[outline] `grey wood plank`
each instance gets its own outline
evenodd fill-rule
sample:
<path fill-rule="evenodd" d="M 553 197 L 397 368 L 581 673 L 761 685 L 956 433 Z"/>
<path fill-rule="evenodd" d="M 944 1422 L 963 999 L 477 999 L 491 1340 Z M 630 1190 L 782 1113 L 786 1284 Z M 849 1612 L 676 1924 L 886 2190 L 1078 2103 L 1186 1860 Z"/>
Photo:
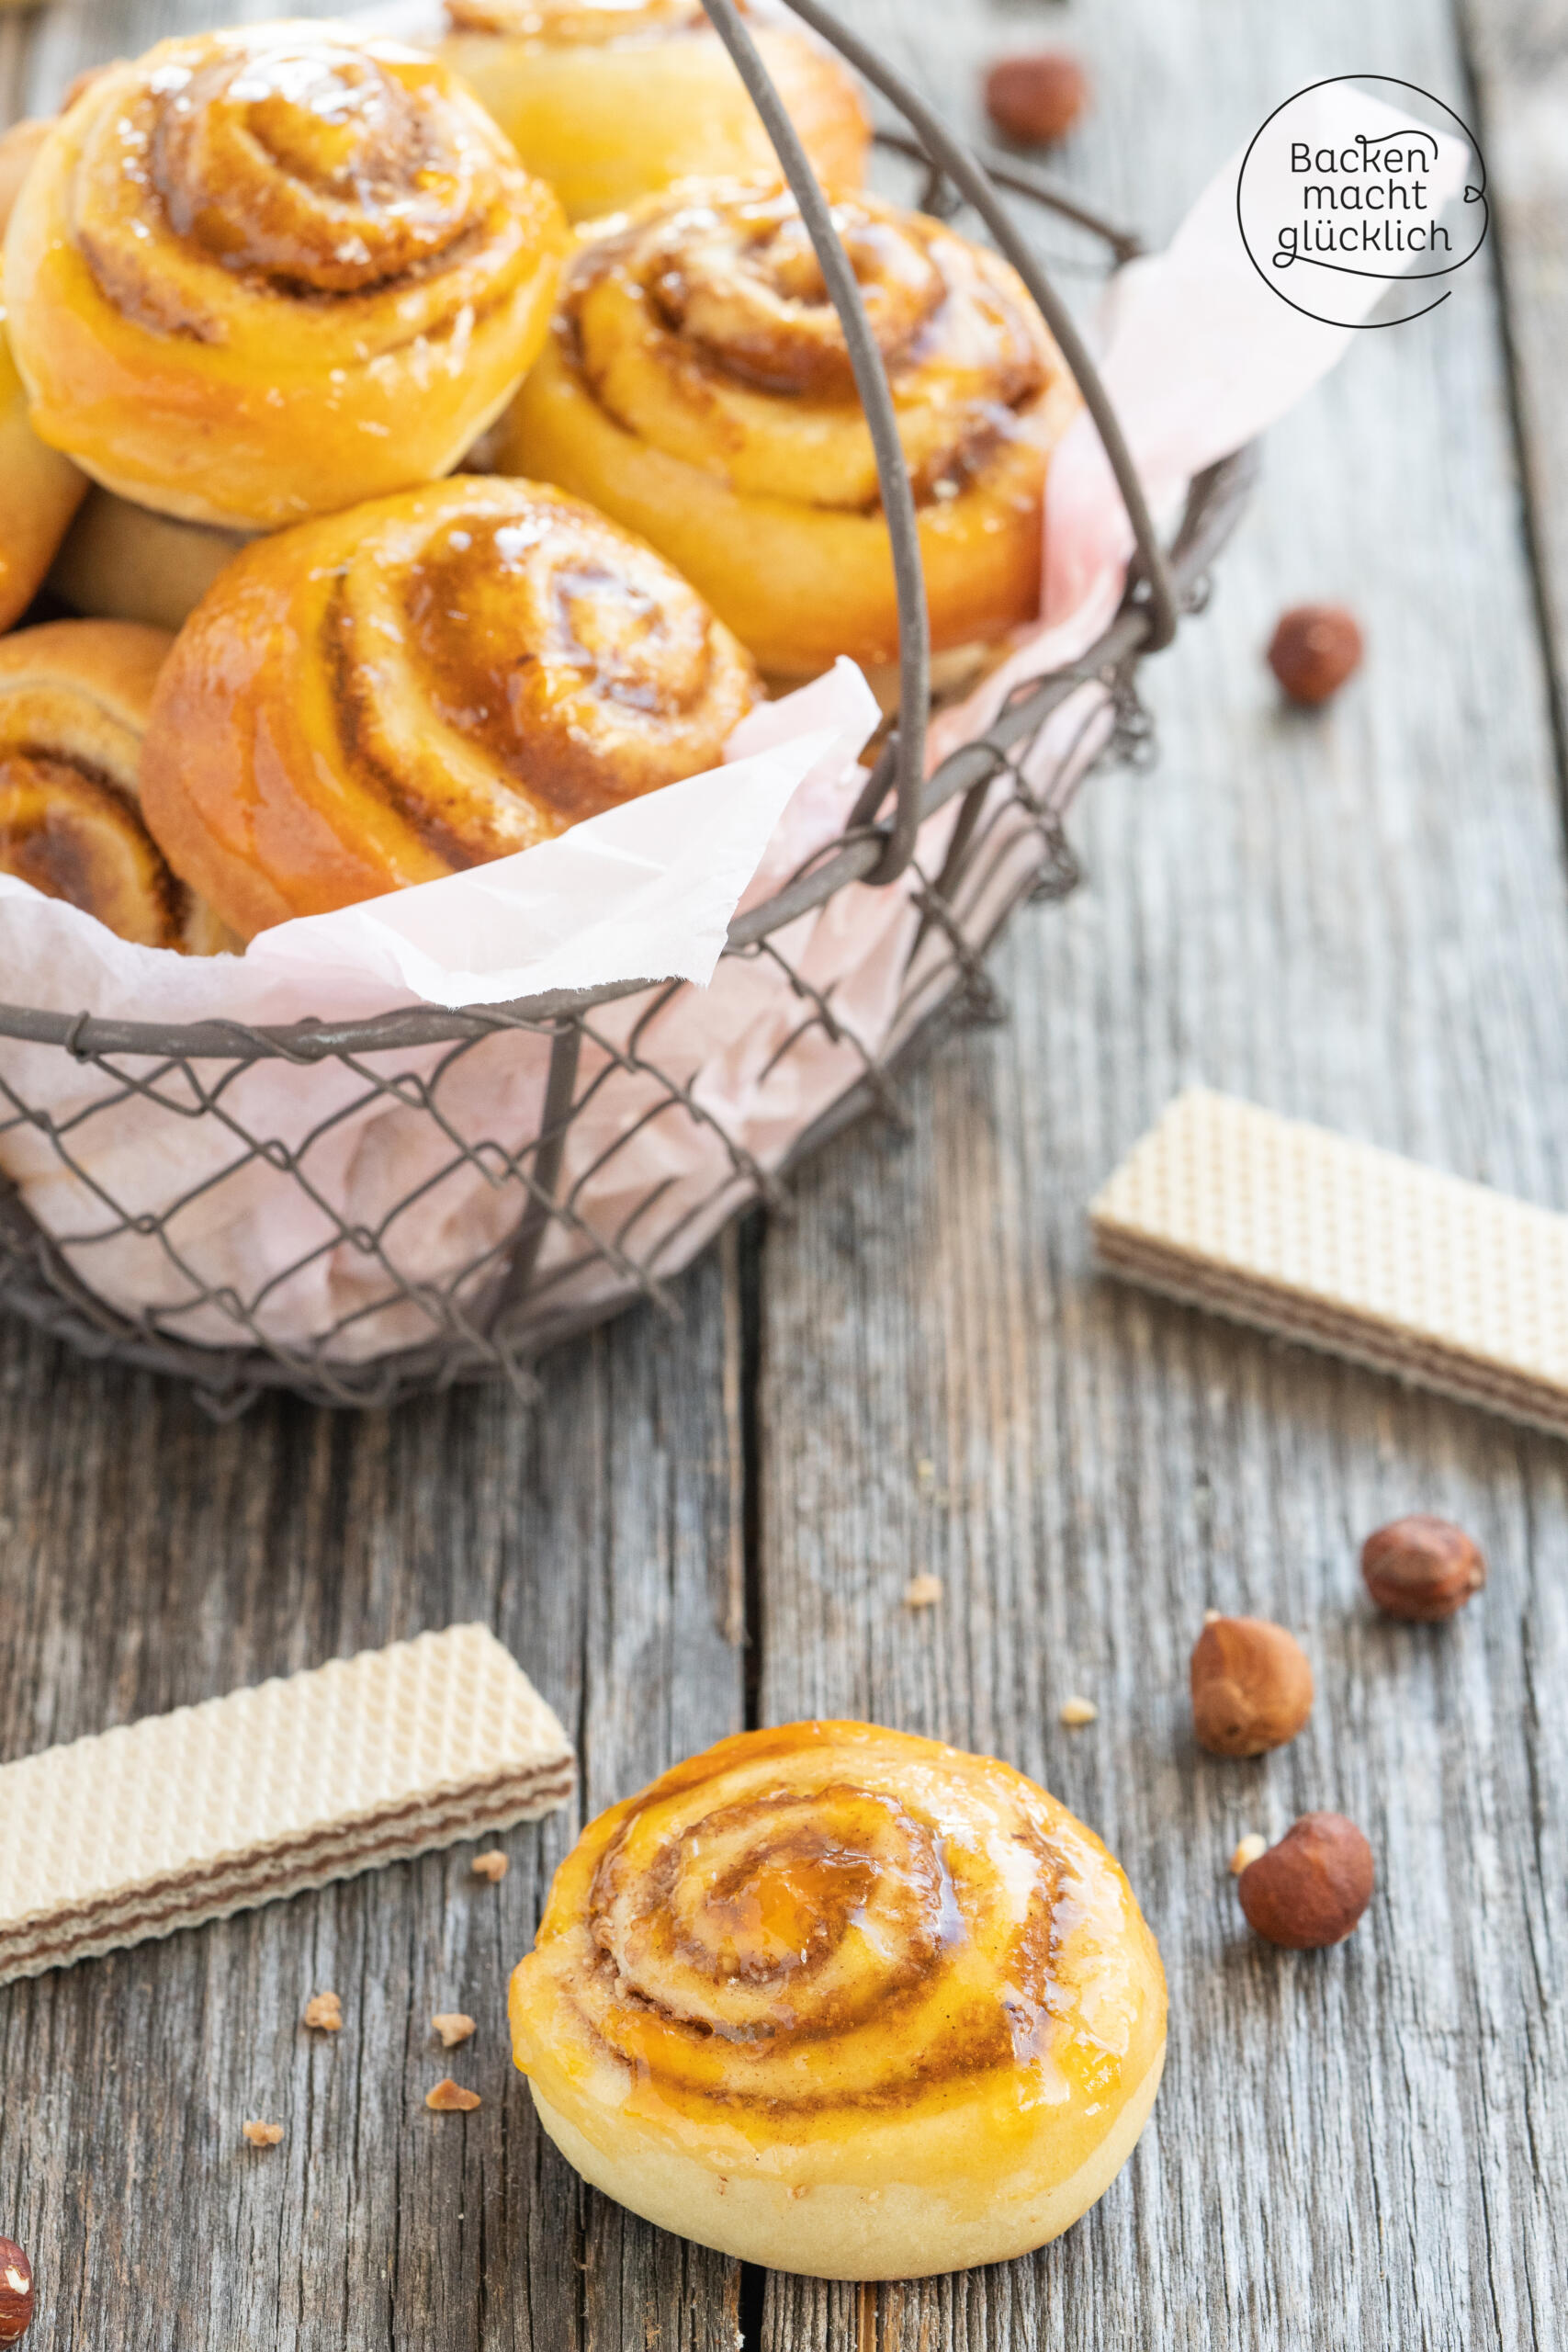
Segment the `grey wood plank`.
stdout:
<path fill-rule="evenodd" d="M 1272 437 L 1259 505 L 1221 570 L 1214 612 L 1146 679 L 1164 740 L 1157 771 L 1097 782 L 1077 822 L 1092 880 L 1076 903 L 1022 918 L 999 958 L 1012 1023 L 954 1045 L 914 1091 L 914 1140 L 897 1151 L 858 1137 L 812 1169 L 761 1261 L 761 1711 L 768 1721 L 817 1712 L 863 1713 L 1000 1753 L 1041 1776 L 1122 1854 L 1162 1942 L 1173 1996 L 1172 2058 L 1153 2128 L 1124 2177 L 1084 2224 L 1031 2263 L 879 2294 L 771 2279 L 763 2339 L 773 2352 L 859 2342 L 892 2347 L 1547 2346 L 1560 2264 L 1550 2198 L 1568 2159 L 1563 1959 L 1568 1736 L 1547 1694 L 1568 1670 L 1562 1448 L 1097 1281 L 1087 1261 L 1088 1196 L 1179 1084 L 1200 1078 L 1551 1203 L 1568 1206 L 1563 862 L 1543 662 L 1520 523 L 1495 280 L 1476 265 L 1438 322 L 1363 339 L 1334 380 Z M 1210 171 L 1292 89 L 1373 55 L 1461 105 L 1466 80 L 1447 10 L 1428 4 L 1258 11 L 1235 0 L 1124 0 L 1116 8 L 921 10 L 912 49 L 931 89 L 962 102 L 983 56 L 1024 35 L 1069 39 L 1096 62 L 1100 108 L 1064 162 L 1157 235 Z M 1370 1920 L 1341 1953 L 1277 1955 L 1247 1935 L 1224 1866 L 1235 1837 L 1318 1804 L 1344 1808 L 1372 1836 L 1382 1880 Z M 1304 1736 L 1273 1759 L 1227 1766 L 1195 1751 L 1184 1698 L 1186 1656 L 1207 1604 L 1258 1610 L 1301 1629 L 1317 1665 L 1320 1700 Z M 1378 1622 L 1359 1592 L 1359 1537 L 1408 1507 L 1443 1510 L 1477 1529 L 1494 1558 L 1494 1585 L 1469 1619 L 1433 1637 Z M 1372 650 L 1364 679 L 1320 719 L 1280 713 L 1258 657 L 1276 611 L 1304 595 L 1345 596 L 1362 613 Z M 901 1604 L 909 1576 L 942 1577 L 944 1604 L 917 1616 Z M 861 0 L 856 20 L 908 37 L 912 10 Z M 1096 1725 L 1068 1733 L 1056 1710 L 1075 1689 L 1100 1703 Z"/>
<path fill-rule="evenodd" d="M 1510 294 L 1509 318 L 1535 560 L 1553 662 L 1560 741 L 1568 742 L 1568 430 L 1560 392 L 1568 368 L 1568 6 L 1559 0 L 1465 0 L 1463 15 L 1480 105 L 1478 131 L 1487 156 L 1495 221 Z"/>
<path fill-rule="evenodd" d="M 529 1942 L 548 1877 L 584 1815 L 739 1722 L 740 1678 L 721 1564 L 732 1544 L 722 1264 L 711 1261 L 687 1287 L 684 1329 L 638 1316 L 556 1361 L 549 1404 L 532 1424 L 502 1396 L 446 1397 L 386 1417 L 332 1417 L 283 1402 L 218 1430 L 175 1388 L 81 1367 L 10 1323 L 0 1325 L 0 1758 L 445 1623 L 483 1618 L 526 1664 L 579 1739 L 585 1774 L 581 1806 L 504 1839 L 514 1867 L 497 1891 L 471 1879 L 468 1847 L 0 1994 L 0 2208 L 39 2269 L 40 2347 L 441 2346 L 734 2346 L 738 2271 L 591 2197 L 542 2141 L 505 2041 L 505 1978 Z M 431 2117 L 423 2095 L 448 2068 L 484 2094 L 473 2118 Z M 346 2030 L 328 2042 L 300 2030 L 302 2002 L 324 1984 L 343 1994 Z M 428 2034 L 432 2013 L 455 2007 L 479 2019 L 479 2039 L 448 2061 Z M 285 2123 L 276 2154 L 243 2148 L 239 2125 L 253 2114 Z"/>

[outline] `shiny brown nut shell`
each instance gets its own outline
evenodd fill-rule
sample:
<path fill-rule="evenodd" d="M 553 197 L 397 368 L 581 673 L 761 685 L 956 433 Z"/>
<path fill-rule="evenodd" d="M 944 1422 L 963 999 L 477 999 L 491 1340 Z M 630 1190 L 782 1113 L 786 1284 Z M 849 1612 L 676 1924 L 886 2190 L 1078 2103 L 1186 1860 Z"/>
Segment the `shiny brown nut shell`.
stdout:
<path fill-rule="evenodd" d="M 1049 144 L 1063 137 L 1087 109 L 1090 87 L 1084 68 L 1076 57 L 1055 50 L 1011 55 L 998 62 L 987 74 L 984 94 L 991 121 L 1003 135 L 1021 144 Z"/>
<path fill-rule="evenodd" d="M 1372 1852 L 1363 1833 L 1342 1815 L 1322 1811 L 1301 1817 L 1279 1842 L 1242 1871 L 1235 1882 L 1244 1914 L 1255 1933 L 1280 1947 L 1295 1950 L 1325 1948 L 1341 1942 L 1355 1928 L 1370 1903 L 1376 1881 Z"/>
<path fill-rule="evenodd" d="M 1283 1745 L 1297 1736 L 1310 1713 L 1314 1694 L 1313 1669 L 1300 1645 L 1283 1627 L 1256 1618 L 1218 1616 L 1206 1623 L 1191 1653 L 1190 1677 L 1195 1734 L 1201 1745 L 1212 1753 L 1229 1758 L 1252 1758 Z"/>
<path fill-rule="evenodd" d="M 1362 1575 L 1371 1597 L 1383 1613 L 1409 1622 L 1436 1623 L 1452 1617 L 1486 1582 L 1486 1562 L 1476 1542 L 1457 1525 L 1434 1515 L 1410 1514 L 1376 1530 L 1364 1543 L 1361 1556 Z"/>
<path fill-rule="evenodd" d="M 34 2287 L 30 2262 L 21 2246 L 8 2237 L 0 2236 L 0 2347 L 18 2344 L 30 2324 L 34 2311 Z"/>
<path fill-rule="evenodd" d="M 1284 693 L 1298 704 L 1314 707 L 1330 699 L 1360 665 L 1364 652 L 1361 630 L 1353 615 L 1343 607 L 1310 604 L 1288 611 L 1279 619 L 1268 653 L 1269 663 Z"/>

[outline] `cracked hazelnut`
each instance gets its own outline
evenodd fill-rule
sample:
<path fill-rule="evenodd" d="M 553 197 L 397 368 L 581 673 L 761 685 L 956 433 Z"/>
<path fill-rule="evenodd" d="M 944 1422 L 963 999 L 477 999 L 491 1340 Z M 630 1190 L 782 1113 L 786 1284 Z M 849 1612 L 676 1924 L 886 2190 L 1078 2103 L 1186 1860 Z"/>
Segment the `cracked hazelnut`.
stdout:
<path fill-rule="evenodd" d="M 1191 1652 L 1190 1674 L 1195 1733 L 1200 1744 L 1213 1754 L 1229 1758 L 1253 1758 L 1287 1743 L 1299 1733 L 1310 1713 L 1314 1691 L 1311 1666 L 1300 1645 L 1283 1627 L 1254 1618 L 1221 1616 L 1207 1621 Z"/>
<path fill-rule="evenodd" d="M 1287 1950 L 1317 1949 L 1336 1945 L 1350 1934 L 1366 1910 L 1374 1888 L 1375 1871 L 1372 1853 L 1363 1832 L 1340 1814 L 1321 1812 L 1302 1816 L 1279 1842 L 1247 1867 L 1237 1878 L 1237 1891 L 1247 1923 L 1262 1938 Z"/>
<path fill-rule="evenodd" d="M 1285 694 L 1298 704 L 1314 707 L 1329 700 L 1360 666 L 1364 646 L 1359 624 L 1349 612 L 1339 606 L 1308 605 L 1288 610 L 1278 622 L 1268 653 L 1269 663 Z"/>
<path fill-rule="evenodd" d="M 1060 51 L 1041 51 L 1005 57 L 991 68 L 985 85 L 986 106 L 993 124 L 1007 137 L 1021 143 L 1047 144 L 1061 139 L 1086 110 L 1089 95 L 1089 78 L 1077 58 Z"/>
<path fill-rule="evenodd" d="M 21 2246 L 8 2237 L 0 2236 L 0 2347 L 17 2345 L 29 2327 L 34 2312 L 34 2288 L 30 2261 Z"/>
<path fill-rule="evenodd" d="M 1475 1542 L 1457 1525 L 1428 1514 L 1411 1514 L 1389 1523 L 1368 1537 L 1361 1553 L 1362 1574 L 1369 1592 L 1379 1609 L 1391 1616 L 1412 1622 L 1437 1623 L 1453 1616 L 1483 1585 L 1487 1576 L 1484 1557 Z"/>

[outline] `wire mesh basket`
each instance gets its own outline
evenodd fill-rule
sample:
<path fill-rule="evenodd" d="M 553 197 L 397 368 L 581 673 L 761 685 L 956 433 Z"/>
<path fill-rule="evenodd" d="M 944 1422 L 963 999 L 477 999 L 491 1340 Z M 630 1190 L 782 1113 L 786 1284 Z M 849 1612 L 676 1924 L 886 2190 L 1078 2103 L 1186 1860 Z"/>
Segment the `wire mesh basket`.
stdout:
<path fill-rule="evenodd" d="M 998 184 L 1064 214 L 1126 261 L 1135 243 L 1016 165 L 982 166 L 908 85 L 815 0 L 786 2 L 896 108 L 908 128 L 882 141 L 925 169 L 924 209 L 974 209 L 1025 282 L 1073 372 L 1113 469 L 1139 550 L 1121 611 L 1079 661 L 1015 689 L 987 730 L 933 764 L 927 757 L 932 673 L 916 504 L 886 370 L 830 209 L 734 0 L 704 1 L 770 132 L 841 320 L 874 442 L 898 590 L 899 710 L 843 831 L 758 904 L 742 903 L 703 1009 L 703 1054 L 692 1051 L 687 982 L 644 982 L 455 1012 L 424 1006 L 335 1024 L 156 1023 L 0 1003 L 0 1301 L 86 1353 L 186 1378 L 215 1414 L 237 1412 L 269 1387 L 333 1405 L 377 1406 L 457 1382 L 502 1377 L 528 1394 L 543 1351 L 641 1298 L 674 1310 L 670 1280 L 735 1213 L 777 1198 L 792 1169 L 841 1126 L 870 1109 L 896 1114 L 897 1075 L 949 1017 L 994 1010 L 985 953 L 1021 899 L 1064 897 L 1077 878 L 1062 817 L 1087 767 L 1145 743 L 1134 672 L 1203 600 L 1206 568 L 1232 526 L 1253 469 L 1246 451 L 1199 478 L 1173 546 L 1160 545 L 1113 412 L 1074 322 L 999 198 Z M 854 897 L 870 945 L 849 970 L 832 955 L 833 911 Z M 727 1064 L 723 1102 L 747 1102 L 744 1123 L 724 1114 L 710 1078 L 716 1054 Z M 880 920 L 866 931 L 863 893 L 880 893 Z"/>

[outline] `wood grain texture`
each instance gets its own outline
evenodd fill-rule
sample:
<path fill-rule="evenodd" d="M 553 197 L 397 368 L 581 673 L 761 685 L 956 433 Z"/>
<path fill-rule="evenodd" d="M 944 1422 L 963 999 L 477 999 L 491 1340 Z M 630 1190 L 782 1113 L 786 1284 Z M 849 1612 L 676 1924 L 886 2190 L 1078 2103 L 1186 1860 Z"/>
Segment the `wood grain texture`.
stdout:
<path fill-rule="evenodd" d="M 1508 322 L 1515 361 L 1517 400 L 1530 511 L 1531 544 L 1554 674 L 1559 744 L 1568 744 L 1568 417 L 1561 393 L 1568 374 L 1568 0 L 1464 0 L 1462 16 L 1471 50 L 1479 107 L 1478 132 L 1486 154 L 1496 237 L 1509 293 Z"/>
<path fill-rule="evenodd" d="M 1438 321 L 1362 339 L 1328 386 L 1272 436 L 1258 508 L 1222 565 L 1214 610 L 1146 679 L 1163 736 L 1157 770 L 1098 781 L 1078 820 L 1091 886 L 1062 912 L 1023 918 L 998 959 L 1013 1021 L 951 1049 L 917 1090 L 913 1141 L 893 1157 L 862 1137 L 818 1164 L 763 1258 L 762 1708 L 766 1716 L 861 1712 L 998 1752 L 1040 1775 L 1121 1854 L 1161 1939 L 1172 1986 L 1172 2056 L 1152 2131 L 1104 2204 L 1055 2248 L 1004 2271 L 883 2290 L 874 2324 L 853 2290 L 770 2281 L 769 2352 L 855 2341 L 894 2347 L 1510 2346 L 1550 2343 L 1558 2256 L 1550 2185 L 1568 2163 L 1563 1963 L 1568 1736 L 1548 1695 L 1567 1670 L 1562 1449 L 1097 1281 L 1087 1261 L 1088 1197 L 1179 1084 L 1201 1080 L 1562 1206 L 1568 1204 L 1562 853 L 1543 669 L 1519 515 L 1495 284 L 1477 264 Z M 1440 7 L 1383 7 L 1371 60 L 1364 8 L 1133 4 L 1111 10 L 953 12 L 922 28 L 920 62 L 933 90 L 970 91 L 979 55 L 1028 33 L 1073 40 L 1095 65 L 1101 101 L 1071 161 L 1127 215 L 1163 232 L 1208 172 L 1280 98 L 1321 74 L 1369 61 L 1459 97 L 1465 74 Z M 1326 1804 L 1363 1823 L 1381 1860 L 1374 1911 L 1342 1952 L 1276 1955 L 1244 1929 L 1225 1862 L 1237 1836 Z M 1301 1630 L 1321 1693 L 1303 1738 L 1258 1764 L 1221 1764 L 1194 1748 L 1184 1693 L 1187 1652 L 1207 1605 L 1258 1611 Z M 1405 1507 L 1438 1509 L 1476 1528 L 1495 1563 L 1486 1600 L 1436 1642 L 1373 1616 L 1355 1569 L 1359 1536 Z M 1365 678 L 1321 719 L 1280 713 L 1258 657 L 1280 605 L 1314 594 L 1350 600 L 1371 646 Z M 928 1570 L 945 1583 L 939 1610 L 904 1608 L 907 1579 Z M 1096 1724 L 1068 1732 L 1057 1711 L 1070 1690 L 1099 1702 Z M 897 40 L 904 11 L 867 0 L 859 14 Z"/>
<path fill-rule="evenodd" d="M 734 1243 L 684 1284 L 680 1329 L 639 1315 L 552 1359 L 531 1427 L 502 1398 L 467 1396 L 355 1420 L 275 1403 L 217 1432 L 176 1392 L 81 1365 L 0 1324 L 0 1757 L 463 1616 L 491 1623 L 577 1734 L 592 1810 L 741 1719 L 740 1598 L 750 1582 L 758 1712 L 855 1711 L 994 1750 L 1043 1777 L 1122 1855 L 1163 1944 L 1173 1993 L 1172 2061 L 1153 2131 L 1104 2205 L 1056 2248 L 1003 2269 L 867 2292 L 770 2278 L 751 2341 L 784 2352 L 1549 2346 L 1557 2275 L 1546 2191 L 1568 2168 L 1568 1458 L 1562 1448 L 1099 1283 L 1086 1262 L 1083 1206 L 1178 1084 L 1199 1078 L 1568 1208 L 1568 935 L 1543 653 L 1517 492 L 1503 322 L 1490 266 L 1476 265 L 1438 321 L 1362 340 L 1337 378 L 1272 438 L 1265 490 L 1206 619 L 1147 679 L 1165 743 L 1154 774 L 1100 780 L 1077 823 L 1092 884 L 1066 910 L 1023 918 L 999 961 L 1012 1023 L 958 1041 L 914 1089 L 914 1140 L 850 1139 L 813 1170 L 755 1265 L 763 1356 L 755 1396 Z M 40 2281 L 39 2352 L 148 2346 L 728 2352 L 756 2309 L 733 2267 L 644 2227 L 580 2187 L 540 2137 L 503 2051 L 502 1989 L 575 1821 L 513 1833 L 511 1876 L 476 1894 L 463 1850 L 0 1995 L 0 2222 L 31 2248 Z M 1440 0 L 1280 10 L 1248 0 L 853 1 L 852 12 L 961 109 L 983 56 L 1029 40 L 1069 40 L 1095 64 L 1100 101 L 1061 167 L 1155 237 L 1281 96 L 1366 58 L 1460 99 L 1466 73 Z M 1224 1864 L 1237 1834 L 1336 1804 L 1373 1836 L 1382 1880 L 1370 1919 L 1341 1953 L 1275 1956 L 1246 1937 Z M 1181 1696 L 1187 1647 L 1207 1604 L 1277 1613 L 1308 1641 L 1322 1695 L 1303 1738 L 1259 1764 L 1224 1766 L 1192 1747 Z M 1353 1555 L 1366 1528 L 1412 1505 L 1450 1511 L 1487 1544 L 1491 1589 L 1449 1629 L 1387 1626 L 1360 1600 Z M 203 21 L 274 14 L 268 0 L 58 0 L 42 17 L 0 20 L 0 98 L 42 106 L 84 62 Z M 1348 594 L 1370 629 L 1367 674 L 1323 719 L 1282 716 L 1258 658 L 1280 603 Z M 1513 269 L 1512 343 L 1551 403 L 1540 284 Z M 486 2096 L 472 2119 L 429 2117 L 422 2095 L 447 2066 Z M 451 2006 L 480 2018 L 477 2041 L 447 2061 L 422 2029 Z M 343 1993 L 346 2031 L 321 2043 L 298 2028 L 310 1992 Z M 901 1595 L 917 1570 L 944 1578 L 942 1606 L 915 1615 Z M 1515 131 L 1489 99 L 1489 162 L 1504 181 Z M 1099 1702 L 1098 1723 L 1069 1734 L 1056 1712 L 1073 1689 Z M 246 2114 L 285 2122 L 276 2152 L 240 2144 Z M 748 1460 L 761 1482 L 750 1579 L 743 1555 Z"/>

